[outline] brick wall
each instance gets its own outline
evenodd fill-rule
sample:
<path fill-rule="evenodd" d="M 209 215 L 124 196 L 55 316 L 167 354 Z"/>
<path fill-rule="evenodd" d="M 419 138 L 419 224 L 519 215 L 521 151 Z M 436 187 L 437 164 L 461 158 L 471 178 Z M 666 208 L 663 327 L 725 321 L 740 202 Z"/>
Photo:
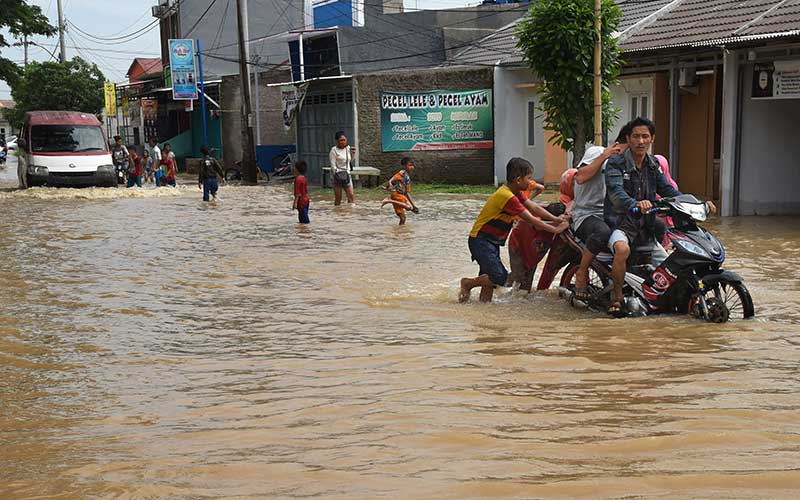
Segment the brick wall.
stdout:
<path fill-rule="evenodd" d="M 491 68 L 438 68 L 424 70 L 409 70 L 366 74 L 355 76 L 358 130 L 358 152 L 360 165 L 380 168 L 383 177 L 387 177 L 399 168 L 401 157 L 408 156 L 414 157 L 416 168 L 414 175 L 415 181 L 469 184 L 490 184 L 494 182 L 493 149 L 471 150 L 402 152 L 381 152 L 380 91 L 410 92 L 440 90 L 460 91 L 493 88 L 493 74 Z"/>

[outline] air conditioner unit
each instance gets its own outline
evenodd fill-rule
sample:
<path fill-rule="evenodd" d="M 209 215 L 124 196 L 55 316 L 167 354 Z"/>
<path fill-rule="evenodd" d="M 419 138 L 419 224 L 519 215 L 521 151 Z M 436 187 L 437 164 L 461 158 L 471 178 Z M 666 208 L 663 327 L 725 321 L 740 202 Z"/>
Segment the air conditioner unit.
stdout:
<path fill-rule="evenodd" d="M 681 68 L 679 72 L 679 87 L 684 88 L 691 88 L 697 86 L 697 77 L 695 68 Z"/>

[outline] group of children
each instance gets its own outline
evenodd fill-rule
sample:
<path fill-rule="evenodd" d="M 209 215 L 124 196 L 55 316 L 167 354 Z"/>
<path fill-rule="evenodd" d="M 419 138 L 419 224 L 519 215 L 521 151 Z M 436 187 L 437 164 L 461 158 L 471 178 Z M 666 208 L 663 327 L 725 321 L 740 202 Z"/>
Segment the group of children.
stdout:
<path fill-rule="evenodd" d="M 127 187 L 140 186 L 147 182 L 160 186 L 176 186 L 176 175 L 175 154 L 171 151 L 169 143 L 164 143 L 163 153 L 157 146 L 155 140 L 151 139 L 149 146 L 144 149 L 140 157 L 135 149 L 128 149 L 122 142 L 122 137 L 118 135 L 113 137 L 115 142 L 112 148 L 112 159 L 116 168 L 124 169 L 127 173 Z"/>
<path fill-rule="evenodd" d="M 419 214 L 419 209 L 414 202 L 411 196 L 411 174 L 415 168 L 413 159 L 405 156 L 401 161 L 402 169 L 393 175 L 384 187 L 391 194 L 381 202 L 381 207 L 391 203 L 399 220 L 399 225 L 404 225 L 406 221 L 406 209 Z M 306 161 L 300 160 L 294 164 L 295 175 L 292 210 L 298 210 L 298 219 L 300 224 L 309 224 L 308 212 L 309 208 L 309 199 L 307 189 L 307 180 L 305 176 L 307 169 Z"/>

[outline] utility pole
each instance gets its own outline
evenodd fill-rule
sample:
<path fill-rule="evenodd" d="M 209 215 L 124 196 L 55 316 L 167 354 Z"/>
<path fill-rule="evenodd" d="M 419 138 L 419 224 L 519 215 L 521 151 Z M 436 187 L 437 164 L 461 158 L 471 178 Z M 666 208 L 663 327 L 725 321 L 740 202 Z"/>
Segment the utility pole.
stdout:
<path fill-rule="evenodd" d="M 255 103 L 255 141 L 256 146 L 261 145 L 261 133 L 260 110 L 260 98 L 259 75 L 259 66 L 254 67 L 254 83 L 255 89 L 254 93 Z M 260 63 L 261 57 L 260 55 L 256 54 L 253 59 L 257 65 Z"/>
<path fill-rule="evenodd" d="M 27 67 L 28 63 L 28 36 L 24 34 L 23 38 L 24 56 L 24 67 Z"/>
<path fill-rule="evenodd" d="M 64 34 L 65 26 L 63 14 L 62 4 L 62 0 L 57 0 L 58 20 L 58 24 L 60 43 L 60 61 L 62 64 L 66 62 L 65 35 Z"/>
<path fill-rule="evenodd" d="M 601 0 L 595 0 L 594 15 L 595 40 L 594 55 L 594 139 L 593 143 L 596 145 L 603 145 L 602 105 L 601 68 L 602 47 L 601 26 Z"/>
<path fill-rule="evenodd" d="M 244 118 L 245 118 L 243 140 L 242 170 L 244 181 L 253 184 L 257 183 L 257 177 L 255 153 L 254 147 L 253 118 L 251 103 L 251 94 L 249 72 L 249 59 L 247 16 L 247 0 L 237 0 L 237 13 L 239 60 L 242 101 Z"/>

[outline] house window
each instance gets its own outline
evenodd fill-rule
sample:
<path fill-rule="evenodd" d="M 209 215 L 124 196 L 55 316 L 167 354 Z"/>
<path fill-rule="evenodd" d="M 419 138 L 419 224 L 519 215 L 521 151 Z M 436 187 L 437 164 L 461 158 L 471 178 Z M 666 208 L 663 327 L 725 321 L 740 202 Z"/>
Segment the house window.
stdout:
<path fill-rule="evenodd" d="M 650 118 L 650 104 L 651 100 L 649 94 L 636 94 L 631 96 L 630 107 L 630 121 L 638 117 L 646 118 Z"/>
<path fill-rule="evenodd" d="M 527 130 L 527 147 L 534 147 L 536 144 L 535 140 L 536 130 L 535 124 L 536 112 L 536 106 L 534 101 L 529 101 L 528 103 Z"/>

